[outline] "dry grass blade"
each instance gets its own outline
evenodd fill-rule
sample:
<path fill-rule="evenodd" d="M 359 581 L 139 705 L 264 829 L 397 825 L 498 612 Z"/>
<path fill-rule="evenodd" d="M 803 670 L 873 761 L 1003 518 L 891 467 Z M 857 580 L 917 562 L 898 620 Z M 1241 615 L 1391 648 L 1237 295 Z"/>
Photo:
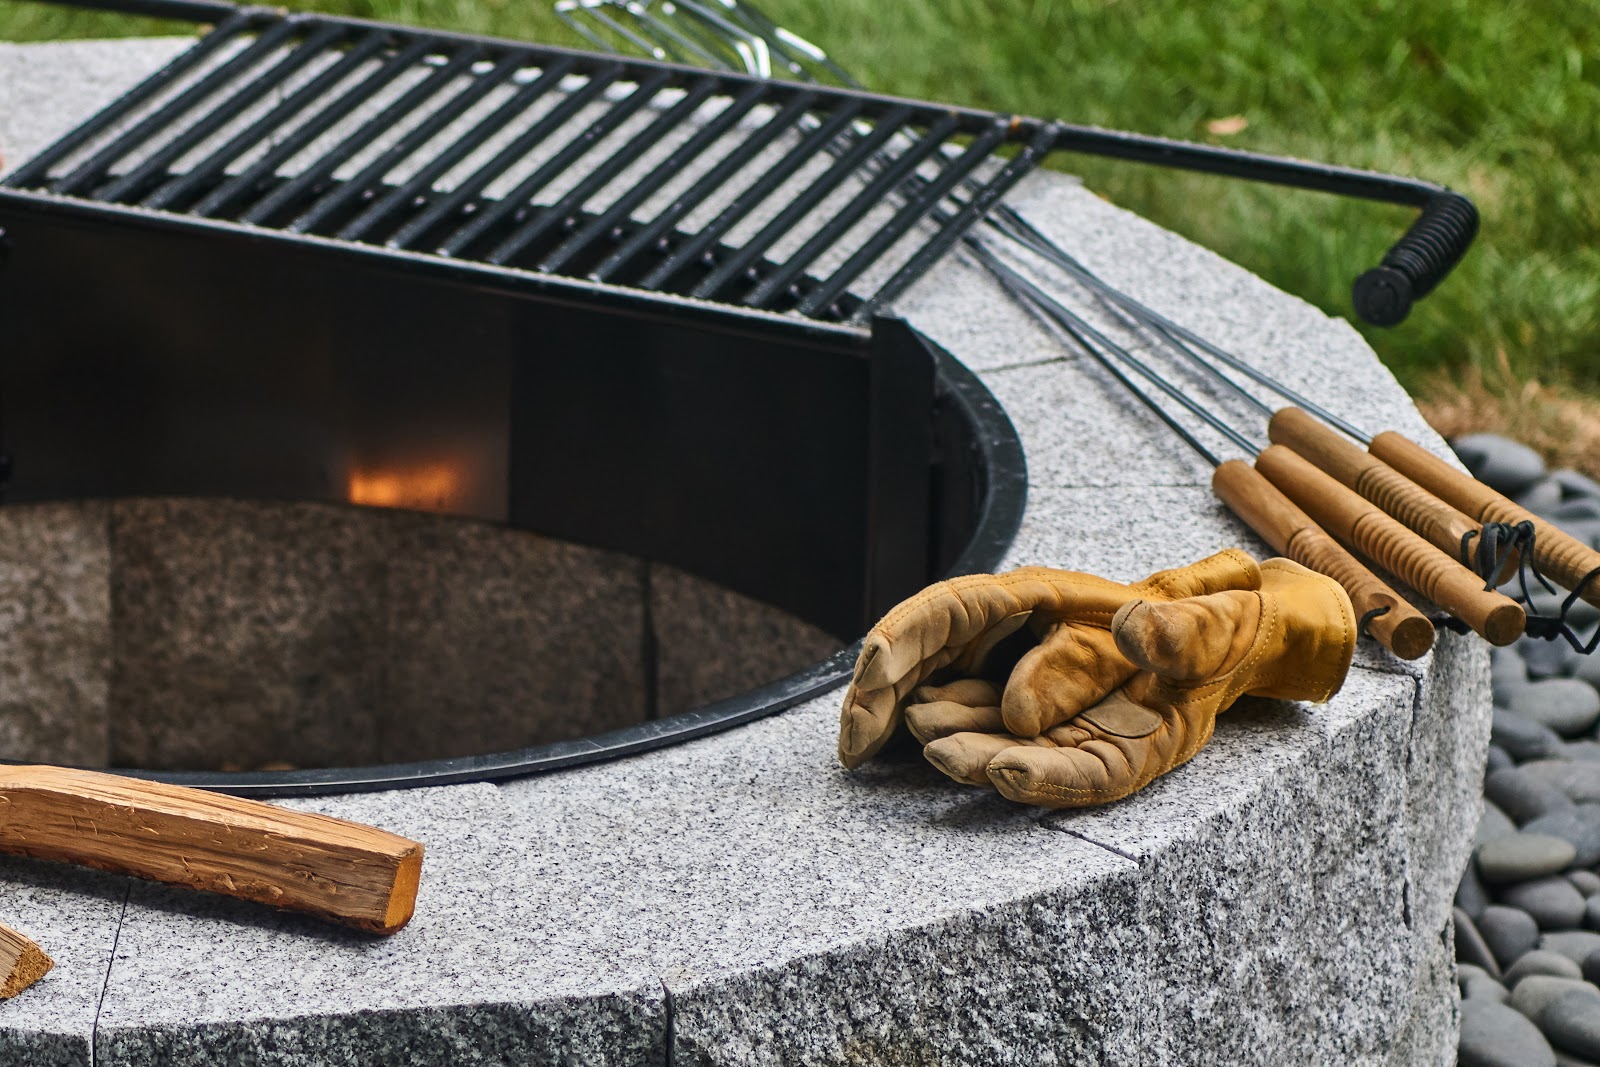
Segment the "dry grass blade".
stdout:
<path fill-rule="evenodd" d="M 1566 387 L 1519 380 L 1503 350 L 1494 369 L 1488 373 L 1474 367 L 1459 379 L 1439 372 L 1426 381 L 1417 402 L 1420 410 L 1431 425 L 1447 439 L 1478 432 L 1498 433 L 1522 442 L 1540 452 L 1551 467 L 1575 469 L 1600 479 L 1600 399 Z"/>

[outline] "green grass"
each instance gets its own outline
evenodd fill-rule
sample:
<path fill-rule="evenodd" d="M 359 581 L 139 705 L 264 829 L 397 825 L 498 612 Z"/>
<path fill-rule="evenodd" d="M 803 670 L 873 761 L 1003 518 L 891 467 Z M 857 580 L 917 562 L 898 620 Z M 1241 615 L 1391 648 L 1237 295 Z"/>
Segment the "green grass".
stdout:
<path fill-rule="evenodd" d="M 1467 260 L 1399 329 L 1367 331 L 1375 347 L 1409 387 L 1423 387 L 1431 372 L 1493 366 L 1502 351 L 1516 376 L 1600 392 L 1600 1 L 1374 0 L 1358 5 L 1309 0 L 902 0 L 766 0 L 769 15 L 826 48 L 873 89 L 1306 157 L 1424 177 L 1468 192 L 1483 212 L 1483 230 Z M 1378 258 L 1409 221 L 1410 212 L 1330 197 L 1098 161 L 1059 157 L 1109 197 L 1207 245 L 1334 313 L 1347 314 L 1349 281 Z M 307 6 L 405 22 L 572 44 L 542 0 L 317 0 Z M 15 39 L 154 32 L 157 25 L 13 2 L 0 11 L 0 37 Z M 1208 134 L 1207 123 L 1237 114 L 1249 124 L 1231 137 Z"/>

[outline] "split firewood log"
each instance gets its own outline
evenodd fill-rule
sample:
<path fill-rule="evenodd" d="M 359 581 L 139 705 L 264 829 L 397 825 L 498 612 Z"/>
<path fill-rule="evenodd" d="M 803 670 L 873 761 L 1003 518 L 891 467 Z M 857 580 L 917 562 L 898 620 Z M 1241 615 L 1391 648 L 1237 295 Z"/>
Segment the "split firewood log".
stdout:
<path fill-rule="evenodd" d="M 32 765 L 0 767 L 0 852 L 81 865 L 299 911 L 375 933 L 392 935 L 413 916 L 424 850 L 419 843 L 370 826 L 204 791 L 97 772 Z"/>
<path fill-rule="evenodd" d="M 54 961 L 34 942 L 24 935 L 0 923 L 0 1000 L 8 999 L 17 995 L 35 983 L 54 967 Z"/>

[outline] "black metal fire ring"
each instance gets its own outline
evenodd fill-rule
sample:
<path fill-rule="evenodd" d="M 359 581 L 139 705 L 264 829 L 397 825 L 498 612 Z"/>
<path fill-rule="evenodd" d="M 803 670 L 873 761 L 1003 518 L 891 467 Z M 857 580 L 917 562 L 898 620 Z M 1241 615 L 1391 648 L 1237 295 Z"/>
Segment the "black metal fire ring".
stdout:
<path fill-rule="evenodd" d="M 555 742 L 511 751 L 437 760 L 275 772 L 164 772 L 108 767 L 111 773 L 249 797 L 276 797 L 355 793 L 495 780 L 531 775 L 639 754 L 715 733 L 768 717 L 836 688 L 847 679 L 861 648 L 861 641 L 785 678 L 694 710 L 591 737 Z M 972 428 L 977 465 L 985 472 L 985 485 L 975 530 L 947 576 L 990 571 L 998 565 L 1019 530 L 1026 500 L 1026 460 L 1017 432 L 999 402 L 977 376 L 938 346 L 929 344 L 937 353 L 939 379 L 945 395 Z"/>

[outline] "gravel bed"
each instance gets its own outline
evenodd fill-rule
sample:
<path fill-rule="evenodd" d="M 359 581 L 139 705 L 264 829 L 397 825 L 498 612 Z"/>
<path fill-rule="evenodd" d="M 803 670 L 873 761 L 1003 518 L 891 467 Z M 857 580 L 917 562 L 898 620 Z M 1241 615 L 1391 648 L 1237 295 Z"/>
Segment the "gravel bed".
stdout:
<path fill-rule="evenodd" d="M 1473 852 L 1456 893 L 1453 917 L 1461 999 L 1460 1067 L 1577 1067 L 1600 1064 L 1600 728 L 1600 654 L 1585 658 L 1565 643 L 1526 639 L 1493 653 L 1493 725 L 1484 782 L 1484 807 Z M 1482 481 L 1600 549 L 1600 483 L 1572 471 L 1547 471 L 1537 455 L 1520 444 L 1492 435 L 1474 435 L 1452 442 L 1463 460 Z M 1579 637 L 1589 638 L 1600 611 L 1580 601 L 1568 617 Z M 1558 611 L 1562 598 L 1537 593 L 1534 604 L 1544 613 Z"/>

